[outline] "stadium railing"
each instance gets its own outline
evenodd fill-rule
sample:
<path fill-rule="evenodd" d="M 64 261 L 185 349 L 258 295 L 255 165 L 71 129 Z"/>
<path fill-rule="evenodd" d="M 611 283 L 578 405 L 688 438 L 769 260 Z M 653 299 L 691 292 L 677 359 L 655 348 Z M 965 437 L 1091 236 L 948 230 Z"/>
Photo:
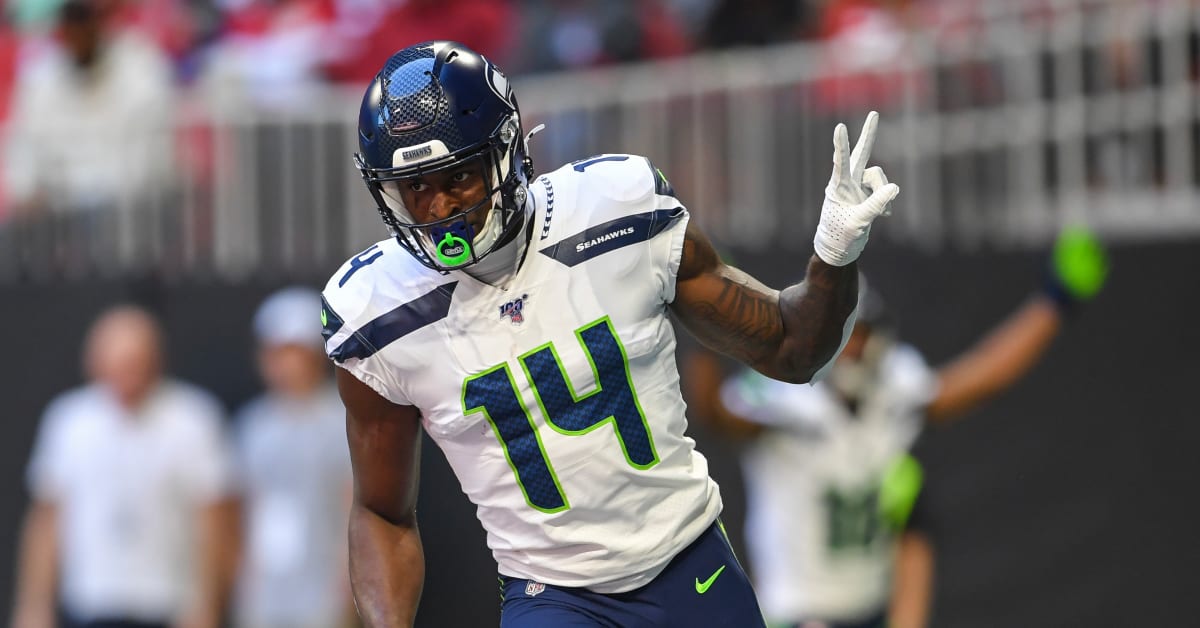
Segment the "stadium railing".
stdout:
<path fill-rule="evenodd" d="M 1198 79 L 1200 60 L 1200 9 L 1187 0 L 1138 1 L 1050 0 L 1039 2 L 960 3 L 973 9 L 904 34 L 885 58 L 863 70 L 845 47 L 802 44 L 691 56 L 677 60 L 514 79 L 527 130 L 542 122 L 548 128 L 531 142 L 541 170 L 606 151 L 644 154 L 665 172 L 701 224 L 721 243 L 783 251 L 808 251 L 828 176 L 833 124 L 846 120 L 854 138 L 867 108 L 880 109 L 882 124 L 873 159 L 903 188 L 892 218 L 880 224 L 874 236 L 935 251 L 942 247 L 1019 247 L 1044 244 L 1063 224 L 1082 221 L 1110 240 L 1177 238 L 1200 235 Z M 89 221 L 113 222 L 109 229 L 52 229 L 53 264 L 37 263 L 38 251 L 0 251 L 0 277 L 140 271 L 225 276 L 321 273 L 386 234 L 348 157 L 354 150 L 359 90 L 318 89 L 293 109 L 263 107 L 226 94 L 193 94 L 174 135 L 184 162 L 169 194 Z"/>

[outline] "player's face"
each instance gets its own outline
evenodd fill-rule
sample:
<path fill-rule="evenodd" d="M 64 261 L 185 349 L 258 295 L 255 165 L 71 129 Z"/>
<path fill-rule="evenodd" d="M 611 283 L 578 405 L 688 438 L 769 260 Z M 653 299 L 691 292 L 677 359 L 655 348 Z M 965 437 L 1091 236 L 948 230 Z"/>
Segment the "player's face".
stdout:
<path fill-rule="evenodd" d="M 481 162 L 476 161 L 453 169 L 448 169 L 399 181 L 399 192 L 406 208 L 416 223 L 426 223 L 440 220 L 472 208 L 487 198 L 488 194 L 487 180 Z M 482 207 L 464 216 L 476 235 L 482 231 L 490 207 Z"/>

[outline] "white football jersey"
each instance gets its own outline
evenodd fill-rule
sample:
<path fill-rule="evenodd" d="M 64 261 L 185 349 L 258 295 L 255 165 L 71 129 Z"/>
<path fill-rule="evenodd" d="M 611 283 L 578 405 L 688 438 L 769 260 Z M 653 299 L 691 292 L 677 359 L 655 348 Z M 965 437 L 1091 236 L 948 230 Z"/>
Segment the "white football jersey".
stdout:
<path fill-rule="evenodd" d="M 811 386 L 776 381 L 749 370 L 726 382 L 721 392 L 724 404 L 737 415 L 771 427 L 752 443 L 742 457 L 747 493 L 746 539 L 757 593 L 768 620 L 786 623 L 811 619 L 854 621 L 884 610 L 890 593 L 892 538 L 879 511 L 878 493 L 888 466 L 906 451 L 920 430 L 924 409 L 936 391 L 936 379 L 917 351 L 908 345 L 892 345 L 881 361 L 878 382 L 854 415 L 824 382 Z"/>
<path fill-rule="evenodd" d="M 708 476 L 707 463 L 688 436 L 675 359 L 676 340 L 666 310 L 674 295 L 688 215 L 665 181 L 642 156 L 604 155 L 567 165 L 530 183 L 534 228 L 526 258 L 507 290 L 485 284 L 462 272 L 441 273 L 426 268 L 390 238 L 352 258 L 332 278 L 324 291 L 326 349 L 335 362 L 392 402 L 419 407 L 425 429 L 440 446 L 477 512 L 502 575 L 607 593 L 631 590 L 650 582 L 672 558 L 713 523 L 722 506 L 717 486 Z"/>

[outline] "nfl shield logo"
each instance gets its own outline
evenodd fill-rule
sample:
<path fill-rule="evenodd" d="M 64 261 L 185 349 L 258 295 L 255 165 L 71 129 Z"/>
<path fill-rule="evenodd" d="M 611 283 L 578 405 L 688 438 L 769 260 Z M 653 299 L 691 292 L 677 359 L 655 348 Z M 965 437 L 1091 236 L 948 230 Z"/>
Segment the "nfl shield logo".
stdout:
<path fill-rule="evenodd" d="M 519 325 L 524 322 L 523 311 L 523 305 L 528 296 L 527 294 L 523 294 L 522 296 L 500 306 L 500 315 L 501 319 L 508 317 L 513 325 Z"/>
<path fill-rule="evenodd" d="M 545 584 L 533 581 L 528 581 L 525 590 L 525 594 L 530 597 L 534 597 L 545 591 Z"/>

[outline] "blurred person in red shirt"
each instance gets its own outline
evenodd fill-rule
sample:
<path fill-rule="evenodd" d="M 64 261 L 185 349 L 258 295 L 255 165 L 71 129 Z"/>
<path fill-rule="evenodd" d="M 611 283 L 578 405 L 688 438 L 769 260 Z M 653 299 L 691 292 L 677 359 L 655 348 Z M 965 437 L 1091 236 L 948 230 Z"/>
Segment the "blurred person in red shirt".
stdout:
<path fill-rule="evenodd" d="M 817 82 L 816 102 L 823 111 L 834 112 L 869 108 L 890 109 L 898 105 L 903 97 L 905 84 L 903 59 L 912 54 L 909 35 L 912 25 L 917 18 L 914 0 L 832 0 L 826 5 L 817 33 L 826 44 L 821 59 L 821 66 L 825 76 Z"/>
<path fill-rule="evenodd" d="M 12 28 L 11 22 L 6 13 L 0 13 L 0 133 L 6 133 L 10 106 L 16 79 L 21 39 L 16 30 Z M 5 191 L 2 178 L 0 178 L 0 225 L 4 222 L 7 217 Z M 4 135 L 0 135 L 0 142 L 4 140 Z M 0 172 L 4 164 L 0 161 Z M 0 160 L 5 156 L 0 153 Z"/>
<path fill-rule="evenodd" d="M 336 81 L 355 84 L 365 84 L 374 77 L 376 71 L 390 55 L 400 48 L 435 37 L 459 42 L 477 51 L 497 63 L 504 64 L 518 28 L 513 4 L 508 0 L 381 0 L 377 3 L 342 1 L 337 8 L 337 31 L 348 36 L 337 37 L 340 50 L 337 57 L 329 60 L 325 68 L 327 76 Z M 374 21 L 365 34 L 354 32 L 363 29 L 360 23 L 364 15 Z"/>

